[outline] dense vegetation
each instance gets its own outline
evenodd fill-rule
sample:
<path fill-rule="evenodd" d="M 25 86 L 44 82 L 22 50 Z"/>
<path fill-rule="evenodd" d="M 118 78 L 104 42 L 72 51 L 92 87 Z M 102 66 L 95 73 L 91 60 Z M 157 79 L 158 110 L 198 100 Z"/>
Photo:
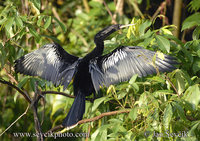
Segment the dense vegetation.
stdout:
<path fill-rule="evenodd" d="M 175 140 L 200 140 L 200 41 L 200 14 L 198 11 L 200 7 L 200 0 L 193 0 L 183 7 L 188 16 L 178 25 L 174 26 L 170 20 L 173 14 L 167 11 L 174 5 L 172 0 L 161 1 L 156 4 L 149 0 L 139 0 L 133 1 L 129 0 L 103 1 L 99 0 L 83 1 L 76 0 L 72 1 L 68 0 L 47 1 L 33 0 L 6 0 L 0 2 L 0 112 L 0 128 L 1 140 L 21 139 L 30 140 L 36 140 L 36 137 L 15 137 L 13 133 L 19 132 L 24 133 L 46 132 L 51 129 L 61 124 L 70 108 L 74 99 L 68 96 L 73 95 L 73 88 L 71 84 L 65 91 L 62 86 L 56 87 L 51 83 L 36 77 L 25 76 L 14 72 L 14 61 L 21 56 L 38 48 L 45 44 L 53 41 L 61 44 L 66 51 L 74 55 L 81 57 L 85 55 L 95 47 L 93 40 L 94 35 L 103 28 L 114 23 L 126 24 L 131 23 L 136 23 L 131 27 L 113 34 L 105 42 L 105 53 L 110 51 L 121 45 L 141 46 L 150 50 L 157 51 L 158 56 L 162 58 L 164 53 L 176 57 L 179 63 L 173 72 L 161 74 L 158 71 L 157 75 L 140 78 L 135 75 L 129 81 L 102 89 L 97 99 L 96 98 L 92 104 L 90 96 L 86 103 L 86 110 L 83 119 L 90 119 L 105 113 L 109 113 L 103 118 L 81 124 L 69 131 L 61 131 L 72 133 L 89 133 L 89 140 Z M 40 93 L 41 96 L 37 106 L 33 103 Z M 176 26 L 180 28 L 179 34 L 173 34 L 177 30 Z M 86 138 L 73 138 L 75 140 L 84 139 Z M 62 92 L 59 94 L 52 94 L 56 92 Z M 54 139 L 52 138 L 45 138 L 48 140 Z M 116 114 L 111 112 L 116 110 Z M 42 124 L 37 127 L 37 123 Z M 63 130 L 60 127 L 58 131 Z M 6 133 L 2 133 L 7 129 Z"/>

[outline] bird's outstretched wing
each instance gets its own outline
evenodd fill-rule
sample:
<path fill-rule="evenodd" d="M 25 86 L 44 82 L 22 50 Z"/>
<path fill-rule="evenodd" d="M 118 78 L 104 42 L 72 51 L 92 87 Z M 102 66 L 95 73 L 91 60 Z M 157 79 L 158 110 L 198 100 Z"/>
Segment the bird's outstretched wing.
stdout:
<path fill-rule="evenodd" d="M 78 57 L 73 56 L 69 54 L 59 45 L 55 43 L 51 44 L 47 44 L 42 47 L 39 49 L 25 55 L 15 61 L 15 70 L 20 73 L 33 76 L 38 76 L 46 80 L 51 81 L 56 85 L 60 85 L 58 84 L 64 85 L 64 88 L 66 88 L 70 82 L 75 72 L 78 61 Z"/>
<path fill-rule="evenodd" d="M 129 46 L 123 47 L 123 46 L 116 49 L 109 54 L 91 60 L 89 67 L 93 84 L 96 91 L 96 92 L 101 88 L 99 87 L 107 86 L 121 82 L 126 81 L 131 78 L 134 74 L 138 74 L 139 78 L 140 77 L 146 76 L 150 74 L 155 74 L 159 69 L 159 72 L 164 72 L 172 70 L 176 68 L 172 65 L 177 63 L 173 57 L 166 55 L 164 55 L 164 59 L 162 60 L 161 58 L 157 57 L 156 56 L 156 60 L 153 64 L 153 57 L 155 54 L 155 52 L 136 46 Z"/>

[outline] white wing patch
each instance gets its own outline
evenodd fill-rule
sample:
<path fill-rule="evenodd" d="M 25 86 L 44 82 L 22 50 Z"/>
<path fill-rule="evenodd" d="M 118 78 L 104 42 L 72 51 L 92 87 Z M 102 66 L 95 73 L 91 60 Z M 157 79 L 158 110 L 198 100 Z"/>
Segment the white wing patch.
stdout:
<path fill-rule="evenodd" d="M 103 66 L 104 70 L 104 71 L 111 67 L 112 67 L 118 63 L 120 61 L 124 59 L 127 55 L 127 53 L 123 51 L 121 49 L 119 50 L 113 54 L 103 61 L 104 67 Z"/>

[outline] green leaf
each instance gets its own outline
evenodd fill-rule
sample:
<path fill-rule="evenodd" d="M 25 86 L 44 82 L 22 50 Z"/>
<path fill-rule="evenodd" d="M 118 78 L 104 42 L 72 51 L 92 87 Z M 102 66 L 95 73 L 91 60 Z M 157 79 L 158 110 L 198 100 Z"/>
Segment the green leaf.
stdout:
<path fill-rule="evenodd" d="M 23 27 L 23 22 L 20 17 L 16 17 L 15 19 L 17 26 L 22 27 Z"/>
<path fill-rule="evenodd" d="M 39 19 L 37 21 L 37 25 L 40 26 L 42 25 L 42 21 L 45 16 L 43 15 L 39 16 Z"/>
<path fill-rule="evenodd" d="M 183 109 L 177 102 L 173 102 L 173 105 L 176 109 L 178 113 L 182 120 L 183 119 L 185 121 L 187 121 L 184 110 Z"/>
<path fill-rule="evenodd" d="M 111 11 L 115 11 L 116 7 L 115 3 L 114 2 L 110 2 L 109 4 L 108 2 L 108 7 Z"/>
<path fill-rule="evenodd" d="M 0 58 L 1 64 L 1 68 L 2 70 L 4 66 L 7 58 L 7 54 L 4 47 L 2 43 L 0 43 Z"/>
<path fill-rule="evenodd" d="M 139 91 L 139 87 L 138 84 L 134 83 L 131 84 L 132 86 L 136 91 L 137 93 Z"/>
<path fill-rule="evenodd" d="M 192 36 L 193 40 L 198 40 L 200 35 L 200 26 L 197 26 L 193 32 Z"/>
<path fill-rule="evenodd" d="M 166 34 L 163 36 L 169 39 L 174 40 L 176 43 L 182 45 L 180 46 L 184 46 L 184 43 L 174 36 L 169 34 Z"/>
<path fill-rule="evenodd" d="M 102 136 L 102 132 L 107 131 L 107 127 L 108 128 L 112 125 L 108 124 L 107 125 L 103 125 L 94 132 L 91 136 L 91 141 L 102 141 L 103 136 L 102 138 L 101 134 Z M 103 135 L 104 135 L 104 134 L 103 133 Z M 106 135 L 106 137 L 107 137 L 107 136 Z M 106 138 L 106 140 L 107 140 L 107 139 Z"/>
<path fill-rule="evenodd" d="M 0 20 L 0 25 L 2 25 L 7 21 L 7 17 L 4 18 Z"/>
<path fill-rule="evenodd" d="M 197 12 L 200 8 L 200 1 L 198 0 L 191 0 L 191 2 L 187 5 L 189 6 L 188 10 L 191 12 Z"/>
<path fill-rule="evenodd" d="M 50 39 L 57 43 L 60 43 L 61 45 L 61 41 L 56 38 L 57 37 L 45 35 L 40 35 L 43 37 L 49 38 Z"/>
<path fill-rule="evenodd" d="M 181 31 L 186 30 L 184 29 L 188 29 L 194 26 L 200 26 L 200 13 L 196 13 L 186 18 L 183 23 Z"/>
<path fill-rule="evenodd" d="M 34 36 L 37 43 L 40 41 L 40 36 L 35 29 L 31 26 L 29 26 L 29 30 L 32 35 Z"/>
<path fill-rule="evenodd" d="M 139 30 L 140 36 L 143 36 L 145 32 L 146 29 L 151 26 L 151 21 L 147 20 L 146 21 L 142 23 L 139 27 Z"/>
<path fill-rule="evenodd" d="M 151 76 L 153 77 L 149 77 L 146 79 L 150 80 L 162 83 L 165 83 L 165 80 L 162 78 L 158 76 Z"/>
<path fill-rule="evenodd" d="M 175 75 L 176 84 L 176 88 L 177 88 L 179 94 L 182 94 L 180 93 L 184 92 L 185 88 L 185 83 L 184 78 L 181 72 L 182 71 L 178 71 Z"/>
<path fill-rule="evenodd" d="M 117 95 L 117 99 L 119 100 L 125 97 L 127 94 L 126 92 L 121 92 L 121 93 Z"/>
<path fill-rule="evenodd" d="M 41 3 L 40 0 L 29 0 L 32 4 L 33 8 L 36 10 L 37 14 L 40 14 Z"/>
<path fill-rule="evenodd" d="M 195 58 L 194 61 L 192 68 L 195 74 L 196 73 L 200 70 L 200 58 Z"/>
<path fill-rule="evenodd" d="M 168 130 L 169 129 L 169 125 L 171 121 L 173 114 L 172 107 L 170 103 L 169 103 L 165 109 L 164 111 L 163 122 L 163 123 L 165 130 Z"/>
<path fill-rule="evenodd" d="M 48 16 L 46 20 L 46 24 L 45 22 L 44 27 L 46 29 L 50 26 L 51 22 L 51 18 L 52 20 L 51 16 Z"/>
<path fill-rule="evenodd" d="M 200 58 L 200 48 L 197 52 L 198 57 Z"/>
<path fill-rule="evenodd" d="M 170 48 L 170 43 L 167 39 L 162 36 L 158 35 L 154 36 L 156 37 L 156 40 L 160 49 L 165 52 L 166 50 L 169 54 Z"/>
<path fill-rule="evenodd" d="M 66 32 L 66 28 L 64 24 L 56 18 L 54 16 L 54 19 L 59 25 L 62 29 L 64 33 Z"/>
<path fill-rule="evenodd" d="M 147 104 L 147 95 L 145 91 L 144 93 L 140 95 L 140 97 L 138 101 L 136 101 L 135 105 L 138 104 L 140 108 L 142 105 L 146 106 Z"/>
<path fill-rule="evenodd" d="M 195 121 L 191 129 L 189 130 L 188 134 L 191 138 L 191 136 L 195 136 L 195 130 L 198 128 L 200 128 L 200 121 Z"/>
<path fill-rule="evenodd" d="M 13 29 L 12 27 L 14 23 L 14 19 L 15 18 L 12 17 L 8 18 L 8 19 L 5 24 L 5 28 L 7 32 L 8 36 L 9 34 L 8 38 L 10 38 L 14 36 Z"/>
<path fill-rule="evenodd" d="M 92 112 L 94 112 L 102 102 L 105 102 L 103 101 L 107 99 L 107 97 L 102 97 L 100 98 L 99 98 L 95 100 L 92 108 Z"/>
<path fill-rule="evenodd" d="M 91 7 L 96 8 L 101 8 L 102 6 L 100 2 L 96 1 L 90 1 L 89 4 Z"/>
<path fill-rule="evenodd" d="M 200 101 L 200 91 L 199 86 L 197 83 L 196 85 L 190 86 L 186 91 L 184 95 L 184 99 L 190 103 L 192 104 L 193 108 L 193 109 L 197 108 L 198 105 Z"/>
<path fill-rule="evenodd" d="M 134 107 L 130 112 L 128 116 L 133 122 L 137 117 L 137 109 L 138 111 L 137 107 Z"/>
<path fill-rule="evenodd" d="M 129 81 L 129 84 L 133 84 L 136 80 L 138 75 L 136 74 L 134 74 Z"/>
<path fill-rule="evenodd" d="M 32 90 L 35 91 L 35 89 L 36 79 L 34 78 L 30 78 L 30 85 Z"/>
<path fill-rule="evenodd" d="M 18 88 L 22 88 L 27 82 L 29 78 L 30 77 L 24 77 L 18 84 Z"/>
<path fill-rule="evenodd" d="M 123 121 L 119 119 L 113 118 L 108 120 L 110 121 L 108 122 L 112 122 L 112 124 L 123 124 Z"/>

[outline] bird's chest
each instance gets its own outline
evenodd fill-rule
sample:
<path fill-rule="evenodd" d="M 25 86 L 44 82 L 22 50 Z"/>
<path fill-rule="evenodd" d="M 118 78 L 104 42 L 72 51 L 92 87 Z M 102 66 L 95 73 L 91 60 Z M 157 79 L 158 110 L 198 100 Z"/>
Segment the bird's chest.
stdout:
<path fill-rule="evenodd" d="M 74 78 L 74 83 L 73 81 L 75 93 L 79 90 L 85 93 L 85 95 L 90 95 L 94 90 L 93 83 L 92 85 L 91 75 L 89 71 L 89 61 L 85 62 L 80 62 L 79 66 L 78 67 L 77 71 Z"/>

